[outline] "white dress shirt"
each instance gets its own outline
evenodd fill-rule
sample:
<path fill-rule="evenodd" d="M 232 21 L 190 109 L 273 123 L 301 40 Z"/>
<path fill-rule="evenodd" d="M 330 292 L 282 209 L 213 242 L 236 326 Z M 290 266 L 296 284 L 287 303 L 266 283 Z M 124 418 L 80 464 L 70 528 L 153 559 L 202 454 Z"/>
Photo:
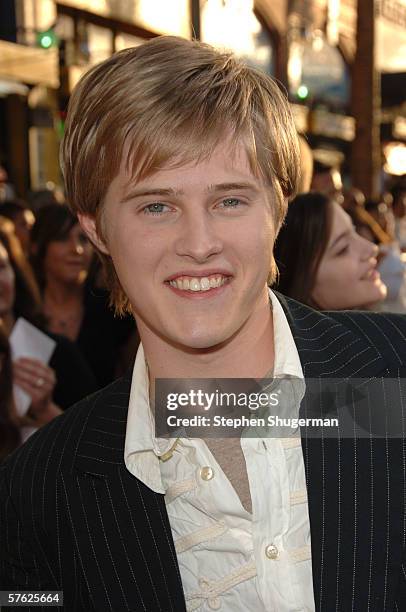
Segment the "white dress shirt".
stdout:
<path fill-rule="evenodd" d="M 309 521 L 304 466 L 300 437 L 278 438 L 240 437 L 246 465 L 252 503 L 252 515 L 245 510 L 235 490 L 203 440 L 186 438 L 176 440 L 155 438 L 153 417 L 149 404 L 149 384 L 143 349 L 140 345 L 134 367 L 129 406 L 125 447 L 125 462 L 128 470 L 153 491 L 164 493 L 181 574 L 187 609 L 202 612 L 217 610 L 233 612 L 308 612 L 314 610 Z M 275 295 L 270 290 L 273 312 L 275 354 L 274 377 L 304 378 L 299 357 L 285 314 Z M 292 417 L 298 417 L 300 395 L 290 408 Z M 170 458 L 163 461 L 162 456 Z"/>

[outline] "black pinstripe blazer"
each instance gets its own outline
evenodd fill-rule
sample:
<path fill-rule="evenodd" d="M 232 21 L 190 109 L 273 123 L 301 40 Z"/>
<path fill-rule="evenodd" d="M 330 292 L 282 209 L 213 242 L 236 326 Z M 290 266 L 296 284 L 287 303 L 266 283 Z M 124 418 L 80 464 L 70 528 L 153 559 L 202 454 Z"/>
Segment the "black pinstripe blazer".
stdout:
<path fill-rule="evenodd" d="M 4 464 L 1 474 L 0 505 L 1 590 L 64 590 L 64 611 L 83 611 L 183 612 L 185 606 L 177 561 L 163 495 L 154 493 L 128 472 L 124 464 L 123 455 L 130 380 L 129 375 L 81 402 L 38 432 Z M 316 609 L 325 612 L 406 610 L 406 565 L 404 557 L 406 534 L 405 447 L 402 440 L 350 439 L 330 440 L 302 439 L 307 481 L 311 529 L 313 574 Z M 288 318 L 306 377 L 391 377 L 400 379 L 406 376 L 406 317 L 365 313 L 319 313 L 279 295 Z"/>

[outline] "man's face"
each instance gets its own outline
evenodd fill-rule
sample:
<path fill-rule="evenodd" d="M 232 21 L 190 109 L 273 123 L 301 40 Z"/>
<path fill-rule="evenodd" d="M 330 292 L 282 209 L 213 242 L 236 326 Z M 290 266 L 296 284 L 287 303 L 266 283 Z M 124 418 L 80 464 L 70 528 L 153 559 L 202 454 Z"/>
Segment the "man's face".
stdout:
<path fill-rule="evenodd" d="M 130 177 L 123 168 L 110 186 L 105 199 L 103 217 L 106 250 L 111 256 L 122 286 L 130 299 L 143 340 L 150 333 L 170 344 L 190 349 L 204 349 L 225 343 L 237 334 L 255 332 L 255 325 L 263 325 L 264 308 L 268 302 L 266 285 L 274 240 L 274 226 L 270 198 L 270 188 L 252 174 L 244 147 L 240 144 L 233 152 L 227 143 L 217 147 L 209 159 L 175 168 L 161 170 L 136 184 L 130 184 Z"/>

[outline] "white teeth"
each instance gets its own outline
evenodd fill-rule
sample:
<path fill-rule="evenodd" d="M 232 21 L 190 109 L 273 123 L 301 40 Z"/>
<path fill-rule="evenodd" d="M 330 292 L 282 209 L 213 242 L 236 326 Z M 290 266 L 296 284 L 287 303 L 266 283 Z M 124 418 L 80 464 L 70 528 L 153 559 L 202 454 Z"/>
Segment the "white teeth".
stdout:
<path fill-rule="evenodd" d="M 195 277 L 190 279 L 186 278 L 181 278 L 174 280 L 169 281 L 169 284 L 174 287 L 181 290 L 187 290 L 195 292 L 201 291 L 205 291 L 222 286 L 226 282 L 227 278 L 222 276 L 214 276 L 209 278 L 207 277 L 201 277 L 199 278 Z"/>
<path fill-rule="evenodd" d="M 190 281 L 189 285 L 189 289 L 196 292 L 201 290 L 200 282 L 199 279 L 195 278 L 192 278 Z"/>

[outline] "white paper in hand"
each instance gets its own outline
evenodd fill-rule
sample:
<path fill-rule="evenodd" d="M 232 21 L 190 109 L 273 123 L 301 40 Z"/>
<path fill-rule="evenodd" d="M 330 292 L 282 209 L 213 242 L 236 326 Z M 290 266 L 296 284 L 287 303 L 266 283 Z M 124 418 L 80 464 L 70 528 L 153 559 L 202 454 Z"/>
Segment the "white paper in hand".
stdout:
<path fill-rule="evenodd" d="M 46 363 L 47 365 L 55 348 L 56 342 L 33 325 L 23 318 L 19 318 L 15 324 L 9 339 L 11 348 L 12 361 L 22 357 L 34 358 Z M 31 399 L 29 395 L 18 386 L 14 384 L 14 396 L 17 412 L 19 416 L 25 415 L 31 403 Z"/>

